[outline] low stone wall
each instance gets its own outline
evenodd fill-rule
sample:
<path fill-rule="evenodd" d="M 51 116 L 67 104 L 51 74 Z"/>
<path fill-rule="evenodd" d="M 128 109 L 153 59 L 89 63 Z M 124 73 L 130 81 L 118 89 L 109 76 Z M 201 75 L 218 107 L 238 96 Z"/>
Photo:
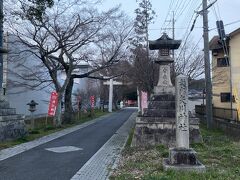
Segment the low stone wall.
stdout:
<path fill-rule="evenodd" d="M 0 121 L 0 142 L 4 142 L 3 141 L 16 139 L 25 136 L 27 133 L 27 129 L 26 131 L 24 120 L 22 119 L 14 120 Z"/>
<path fill-rule="evenodd" d="M 0 142 L 16 139 L 25 136 L 27 133 L 27 131 L 24 120 L 22 115 L 20 115 L 16 114 L 16 110 L 15 108 L 11 108 L 9 103 L 6 99 L 6 97 L 1 95 L 1 91 L 0 93 Z"/>

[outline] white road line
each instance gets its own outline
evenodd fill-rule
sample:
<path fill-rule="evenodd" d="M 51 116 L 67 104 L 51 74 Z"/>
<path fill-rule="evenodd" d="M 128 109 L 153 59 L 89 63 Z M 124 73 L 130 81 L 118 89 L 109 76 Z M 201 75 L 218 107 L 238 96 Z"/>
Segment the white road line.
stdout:
<path fill-rule="evenodd" d="M 83 150 L 83 148 L 79 148 L 74 146 L 63 146 L 59 147 L 47 148 L 45 150 L 57 153 L 64 153 L 78 151 Z"/>

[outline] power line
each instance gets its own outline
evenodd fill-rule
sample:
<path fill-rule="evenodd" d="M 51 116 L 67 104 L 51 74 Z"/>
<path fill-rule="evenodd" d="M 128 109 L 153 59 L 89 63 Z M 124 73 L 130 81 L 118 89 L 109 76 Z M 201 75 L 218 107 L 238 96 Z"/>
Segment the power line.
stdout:
<path fill-rule="evenodd" d="M 194 5 L 196 1 L 192 0 L 186 0 L 182 1 L 175 1 L 175 3 L 172 8 L 169 8 L 168 15 L 167 13 L 166 19 L 163 24 L 162 28 L 160 29 L 162 33 L 164 31 L 168 33 L 169 33 L 169 31 L 173 28 L 171 27 L 170 29 L 170 25 L 172 25 L 174 23 L 175 24 L 180 17 L 181 15 L 182 17 L 183 12 L 186 12 L 188 7 L 188 12 L 190 12 L 190 11 Z M 174 15 L 176 18 L 171 18 L 172 20 L 167 20 L 168 17 L 169 18 L 169 14 L 170 10 L 172 10 L 173 8 Z M 189 21 L 187 20 L 186 19 L 187 19 L 192 16 L 187 15 L 186 17 L 188 17 L 185 19 L 184 23 Z M 181 28 L 175 28 L 178 29 L 185 29 L 187 28 L 183 28 L 179 27 Z M 173 23 L 173 19 L 174 19 L 174 21 Z M 191 18 L 190 21 L 192 20 Z M 154 30 L 156 30 L 155 28 Z M 172 24 L 171 23 L 172 21 Z"/>
<path fill-rule="evenodd" d="M 181 22 L 178 23 L 181 24 L 183 26 L 188 26 L 188 22 L 192 20 L 192 15 L 194 10 L 198 8 L 196 7 L 199 3 L 196 1 L 191 1 L 193 2 L 189 2 L 189 6 L 188 6 L 187 10 L 184 10 L 184 15 L 185 13 L 184 17 L 183 17 Z M 180 19 L 180 17 L 179 15 L 177 19 Z"/>
<path fill-rule="evenodd" d="M 193 48 L 191 52 L 189 58 L 188 56 L 188 60 L 194 55 L 198 47 L 198 46 L 203 38 L 204 37 L 200 37 L 200 38 L 197 42 L 195 46 Z"/>
<path fill-rule="evenodd" d="M 161 30 L 163 26 L 164 28 L 166 21 L 167 23 L 168 16 L 171 11 L 172 8 L 175 1 L 173 0 L 171 0 L 171 1 L 168 8 L 167 14 L 163 23 L 161 27 Z M 162 32 L 161 31 L 161 33 L 162 33 Z"/>
<path fill-rule="evenodd" d="M 218 13 L 221 20 L 220 10 L 218 5 L 218 1 L 216 4 Z"/>
<path fill-rule="evenodd" d="M 228 26 L 235 24 L 240 23 L 240 20 L 238 20 L 225 24 L 224 25 L 225 27 Z M 158 30 L 172 29 L 171 27 L 167 28 L 152 28 L 148 30 L 153 31 L 157 30 L 160 31 Z M 187 29 L 190 27 L 175 27 L 175 29 Z M 217 29 L 215 26 L 214 28 L 210 28 L 209 31 L 217 30 Z M 203 27 L 201 27 L 194 27 L 194 29 L 199 29 Z"/>
<path fill-rule="evenodd" d="M 238 23 L 240 23 L 240 20 L 238 20 L 225 24 L 224 25 L 225 27 L 228 26 Z M 216 30 L 217 28 L 216 27 L 214 28 L 209 29 L 209 31 Z"/>
<path fill-rule="evenodd" d="M 154 31 L 155 30 L 159 30 L 172 29 L 172 27 L 168 27 L 170 28 L 160 28 L 162 29 L 158 28 L 152 28 L 148 30 Z M 175 27 L 175 29 L 187 29 L 190 27 Z M 195 29 L 199 29 L 203 27 L 195 27 Z"/>
<path fill-rule="evenodd" d="M 183 1 L 183 0 L 178 4 L 180 5 L 176 6 L 177 7 L 173 10 L 177 13 L 175 14 L 178 14 L 178 12 L 180 9 L 180 8 L 182 5 L 182 3 L 184 7 L 184 3 L 185 4 L 187 0 Z"/>
<path fill-rule="evenodd" d="M 179 59 L 185 47 L 189 37 L 190 37 L 190 35 L 193 30 L 193 28 L 191 28 L 189 32 L 187 30 L 184 36 L 184 42 L 182 46 L 181 45 L 181 49 L 178 55 L 177 60 Z M 196 12 L 194 12 L 192 16 L 187 29 L 189 29 L 191 25 L 192 20 L 193 20 L 194 14 L 196 14 Z M 193 21 L 193 23 L 192 27 L 194 25 L 195 21 Z M 197 10 L 201 7 L 199 6 Z"/>
<path fill-rule="evenodd" d="M 192 15 L 189 22 L 187 27 L 188 27 L 184 34 L 182 39 L 185 39 L 188 35 L 187 36 L 188 32 L 188 29 L 190 29 L 190 33 L 189 31 L 190 34 L 192 30 L 190 28 L 193 18 L 196 13 L 195 11 L 199 10 L 200 6 L 201 8 L 201 3 L 196 9 Z M 195 24 L 194 20 L 193 23 L 194 24 Z M 193 26 L 193 25 L 192 24 L 192 26 Z"/>
<path fill-rule="evenodd" d="M 216 19 L 218 20 L 222 19 L 220 17 L 220 14 L 218 14 L 218 12 L 216 10 L 215 5 L 213 5 L 213 8 Z M 209 1 L 210 3 L 210 0 Z"/>
<path fill-rule="evenodd" d="M 176 21 L 180 18 L 184 11 L 185 10 L 186 10 L 188 6 L 191 7 L 188 5 L 192 5 L 194 1 L 195 0 L 191 0 L 189 1 L 185 1 L 183 5 L 182 9 L 179 9 L 179 14 L 177 11 L 176 14 L 176 18 L 177 16 Z"/>

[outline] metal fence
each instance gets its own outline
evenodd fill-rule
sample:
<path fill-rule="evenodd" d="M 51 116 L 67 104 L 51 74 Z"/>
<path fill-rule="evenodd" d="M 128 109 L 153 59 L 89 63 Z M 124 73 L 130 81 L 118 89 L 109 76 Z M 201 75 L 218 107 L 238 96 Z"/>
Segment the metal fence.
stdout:
<path fill-rule="evenodd" d="M 236 109 L 232 109 L 224 108 L 213 107 L 213 117 L 214 117 L 227 120 L 234 121 L 239 121 L 238 114 L 238 113 Z M 198 114 L 205 115 L 205 109 L 206 107 L 202 105 L 196 105 L 195 108 L 195 112 Z"/>

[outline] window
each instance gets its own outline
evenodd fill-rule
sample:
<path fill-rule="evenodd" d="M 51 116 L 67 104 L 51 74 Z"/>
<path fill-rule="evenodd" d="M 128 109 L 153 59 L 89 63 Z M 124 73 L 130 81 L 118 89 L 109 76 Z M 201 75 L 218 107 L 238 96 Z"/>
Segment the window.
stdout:
<path fill-rule="evenodd" d="M 230 102 L 231 101 L 231 97 L 230 93 L 222 93 L 220 94 L 221 102 Z"/>
<path fill-rule="evenodd" d="M 229 59 L 227 58 L 217 58 L 217 67 L 225 67 L 229 66 Z"/>

